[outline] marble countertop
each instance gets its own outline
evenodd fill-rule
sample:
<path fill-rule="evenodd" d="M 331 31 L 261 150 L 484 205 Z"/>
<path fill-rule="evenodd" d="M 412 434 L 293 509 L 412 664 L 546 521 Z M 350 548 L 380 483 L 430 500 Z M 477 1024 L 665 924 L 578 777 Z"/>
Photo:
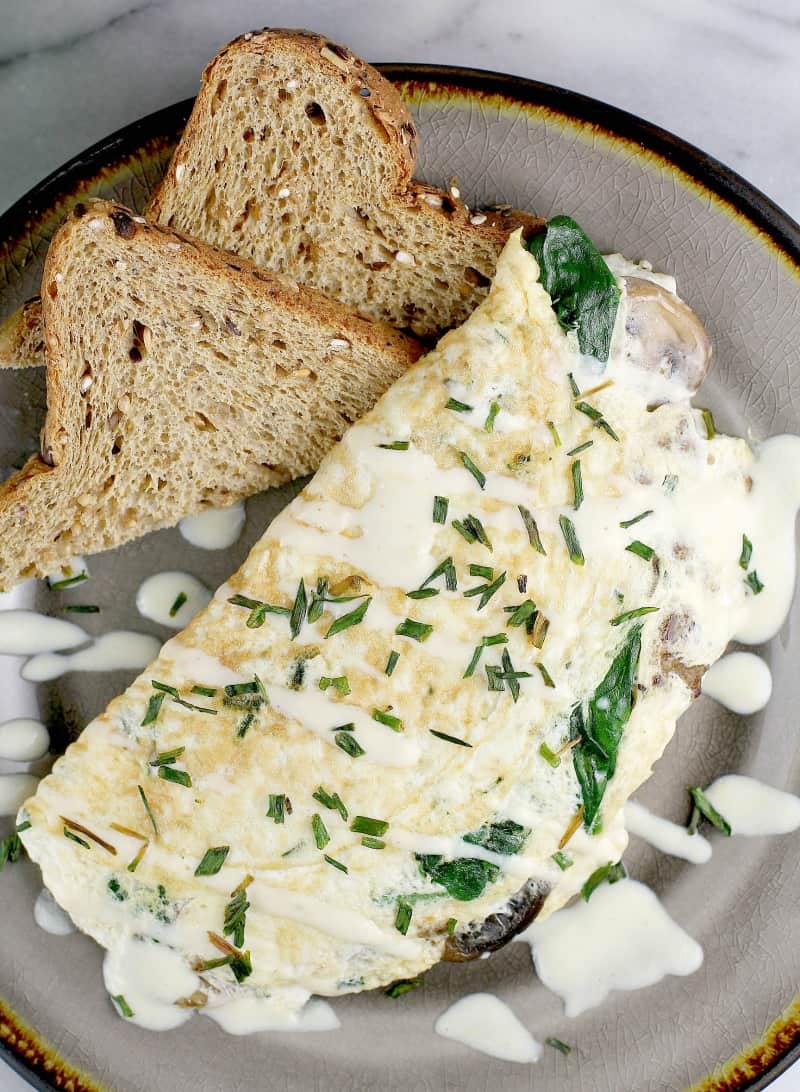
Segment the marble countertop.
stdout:
<path fill-rule="evenodd" d="M 507 0 L 502 4 L 476 0 L 373 0 L 368 4 L 351 0 L 49 0 L 0 0 L 0 135 L 0 211 L 66 159 L 130 121 L 195 93 L 202 67 L 222 43 L 245 30 L 264 25 L 307 26 L 344 42 L 369 60 L 450 63 L 504 71 L 550 82 L 625 108 L 682 136 L 733 168 L 800 220 L 800 7 L 797 0 L 631 0 L 550 0 Z M 28 1086 L 0 1065 L 0 1092 L 20 1092 Z M 772 1086 L 782 1092 L 800 1091 L 796 1068 Z"/>

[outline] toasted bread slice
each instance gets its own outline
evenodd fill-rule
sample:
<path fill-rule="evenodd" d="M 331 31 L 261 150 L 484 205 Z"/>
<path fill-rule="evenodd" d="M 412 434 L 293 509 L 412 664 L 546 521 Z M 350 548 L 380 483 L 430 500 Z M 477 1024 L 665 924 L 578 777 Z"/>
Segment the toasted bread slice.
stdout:
<path fill-rule="evenodd" d="M 529 214 L 509 209 L 470 212 L 454 185 L 447 193 L 412 179 L 416 161 L 417 130 L 395 87 L 375 69 L 324 36 L 296 30 L 267 30 L 238 38 L 220 51 L 204 72 L 200 92 L 171 166 L 145 210 L 147 219 L 248 258 L 350 305 L 359 313 L 430 338 L 464 321 L 487 291 L 499 253 L 509 234 L 521 225 L 532 230 L 543 222 Z M 32 301 L 0 327 L 0 367 L 43 362 L 40 309 Z"/>
<path fill-rule="evenodd" d="M 119 205 L 98 201 L 78 206 L 52 242 L 45 266 L 43 304 L 47 333 L 48 409 L 41 454 L 0 486 L 0 588 L 7 588 L 23 577 L 47 573 L 72 556 L 112 547 L 209 505 L 221 505 L 315 469 L 324 453 L 421 353 L 420 343 L 392 328 L 357 317 L 349 309 L 291 281 L 147 223 Z"/>

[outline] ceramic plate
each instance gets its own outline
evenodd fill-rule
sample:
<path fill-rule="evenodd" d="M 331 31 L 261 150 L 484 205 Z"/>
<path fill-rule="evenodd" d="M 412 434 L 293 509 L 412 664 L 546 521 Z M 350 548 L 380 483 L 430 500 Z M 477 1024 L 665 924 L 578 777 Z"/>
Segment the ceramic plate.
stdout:
<path fill-rule="evenodd" d="M 78 933 L 61 939 L 42 932 L 32 920 L 39 873 L 27 862 L 8 869 L 0 882 L 0 1039 L 8 1059 L 37 1087 L 149 1092 L 215 1089 L 348 1090 L 590 1090 L 601 1092 L 762 1088 L 794 1058 L 800 1045 L 800 1007 L 791 1005 L 800 976 L 800 918 L 796 906 L 800 865 L 800 839 L 715 839 L 713 860 L 700 868 L 659 854 L 635 840 L 626 856 L 631 873 L 656 889 L 673 918 L 704 946 L 705 962 L 699 973 L 613 998 L 575 1020 L 564 1019 L 559 1000 L 536 982 L 527 945 L 515 944 L 478 964 L 438 966 L 426 976 L 424 987 L 396 1001 L 375 993 L 336 1000 L 340 1032 L 234 1038 L 199 1017 L 178 1031 L 156 1035 L 127 1025 L 116 1016 L 102 986 L 100 948 Z M 680 292 L 696 308 L 714 340 L 715 364 L 703 395 L 721 429 L 760 438 L 783 431 L 800 433 L 800 228 L 732 172 L 669 135 L 607 106 L 540 84 L 475 71 L 389 65 L 383 70 L 398 83 L 419 124 L 422 152 L 417 175 L 442 186 L 456 175 L 468 204 L 507 203 L 545 215 L 571 213 L 603 250 L 619 250 L 677 275 Z M 763 654 L 774 672 L 774 695 L 766 712 L 745 721 L 702 698 L 681 722 L 675 739 L 639 798 L 673 820 L 687 821 L 687 784 L 706 784 L 722 773 L 740 771 L 797 792 L 800 769 L 795 712 L 800 702 L 800 603 Z M 0 219 L 0 315 L 5 315 L 37 289 L 48 239 L 69 204 L 89 194 L 114 197 L 139 209 L 162 172 L 192 104 L 186 102 L 146 118 L 96 146 L 51 176 Z M 212 586 L 223 581 L 294 491 L 289 487 L 250 500 L 246 532 L 232 552 L 207 553 L 188 546 L 175 530 L 160 532 L 91 560 L 92 582 L 73 597 L 102 605 L 102 629 L 127 627 L 169 636 L 134 613 L 134 592 L 145 575 L 167 567 L 191 571 Z M 549 1049 L 537 1066 L 514 1065 L 477 1054 L 433 1034 L 434 1019 L 446 1006 L 468 992 L 485 989 L 508 1001 L 537 1037 L 556 1036 L 575 1045 L 569 1058 Z M 9 716 L 40 709 L 59 750 L 129 681 L 125 674 L 69 676 L 30 694 L 21 693 L 17 661 L 3 658 L 0 667 Z M 36 448 L 45 400 L 42 374 L 0 371 L 0 464 L 11 469 Z M 41 582 L 18 593 L 42 610 L 53 610 L 53 594 Z"/>

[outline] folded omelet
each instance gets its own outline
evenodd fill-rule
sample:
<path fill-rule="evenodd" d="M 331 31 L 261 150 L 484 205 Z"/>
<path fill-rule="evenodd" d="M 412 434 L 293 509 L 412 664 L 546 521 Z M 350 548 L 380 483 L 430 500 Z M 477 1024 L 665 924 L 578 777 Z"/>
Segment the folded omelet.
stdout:
<path fill-rule="evenodd" d="M 165 644 L 158 659 L 70 747 L 22 811 L 22 839 L 54 896 L 79 927 L 107 949 L 106 982 L 122 1013 L 148 1026 L 173 1026 L 199 1007 L 231 1025 L 233 1012 L 298 1010 L 310 993 L 329 995 L 368 989 L 418 974 L 444 957 L 465 959 L 498 946 L 531 920 L 561 906 L 598 866 L 618 860 L 625 844 L 621 806 L 647 776 L 695 693 L 704 667 L 721 655 L 749 595 L 739 564 L 742 504 L 750 486 L 751 451 L 743 441 L 719 435 L 688 399 L 708 360 L 702 332 L 668 278 L 613 260 L 621 295 L 607 366 L 581 354 L 579 336 L 554 310 L 534 258 L 517 234 L 506 245 L 489 296 L 467 322 L 403 377 L 327 457 L 314 479 L 272 524 L 239 571 L 183 633 Z"/>

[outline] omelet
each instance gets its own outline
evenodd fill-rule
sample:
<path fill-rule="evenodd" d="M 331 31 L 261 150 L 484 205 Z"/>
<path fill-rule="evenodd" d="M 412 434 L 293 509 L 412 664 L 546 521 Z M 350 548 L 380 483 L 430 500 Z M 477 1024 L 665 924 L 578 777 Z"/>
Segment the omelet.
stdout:
<path fill-rule="evenodd" d="M 609 299 L 616 315 L 605 353 L 587 354 L 579 323 L 547 292 L 537 259 L 518 233 L 507 244 L 486 302 L 397 383 L 327 457 L 313 480 L 274 521 L 241 568 L 184 631 L 164 645 L 158 659 L 73 743 L 21 812 L 22 840 L 60 906 L 107 951 L 105 981 L 122 1015 L 150 1027 L 176 1026 L 198 1009 L 232 1028 L 240 1016 L 253 1028 L 298 1011 L 310 994 L 332 996 L 410 979 L 443 958 L 464 959 L 497 947 L 533 918 L 550 914 L 626 847 L 621 807 L 651 771 L 709 665 L 721 655 L 752 594 L 739 563 L 753 454 L 744 441 L 720 435 L 689 399 L 708 366 L 708 341 L 670 279 L 613 257 Z"/>

